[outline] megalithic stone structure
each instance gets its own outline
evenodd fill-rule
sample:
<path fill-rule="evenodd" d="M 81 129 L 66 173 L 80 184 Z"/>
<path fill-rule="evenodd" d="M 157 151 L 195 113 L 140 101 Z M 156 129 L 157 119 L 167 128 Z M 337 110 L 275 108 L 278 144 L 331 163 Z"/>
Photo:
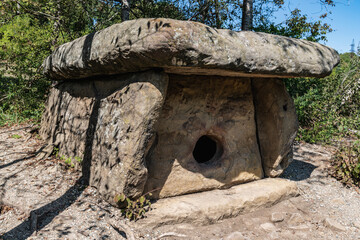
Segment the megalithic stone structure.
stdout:
<path fill-rule="evenodd" d="M 87 176 L 91 185 L 96 187 L 104 198 L 114 205 L 116 195 L 123 193 L 129 197 L 134 198 L 153 190 L 155 199 L 196 192 L 222 188 L 267 177 L 275 177 L 281 174 L 292 159 L 292 144 L 297 132 L 298 124 L 293 101 L 287 92 L 281 78 L 304 77 L 326 77 L 339 62 L 338 52 L 319 43 L 262 33 L 242 32 L 212 28 L 200 23 L 167 19 L 138 19 L 117 24 L 60 46 L 43 63 L 44 74 L 55 82 L 50 92 L 41 126 L 41 136 L 50 143 L 59 148 L 59 154 L 72 158 L 76 156 L 83 158 L 83 174 Z"/>

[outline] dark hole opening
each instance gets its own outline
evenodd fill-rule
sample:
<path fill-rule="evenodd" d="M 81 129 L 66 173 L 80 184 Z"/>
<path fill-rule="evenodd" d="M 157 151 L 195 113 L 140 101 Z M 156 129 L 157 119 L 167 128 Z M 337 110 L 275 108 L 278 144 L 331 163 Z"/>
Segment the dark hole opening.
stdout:
<path fill-rule="evenodd" d="M 194 149 L 193 152 L 194 159 L 199 163 L 204 163 L 210 161 L 215 155 L 217 151 L 217 142 L 210 137 L 208 136 L 204 136 L 200 137 L 196 144 Z"/>
<path fill-rule="evenodd" d="M 283 110 L 286 111 L 287 111 L 287 104 L 283 105 Z"/>

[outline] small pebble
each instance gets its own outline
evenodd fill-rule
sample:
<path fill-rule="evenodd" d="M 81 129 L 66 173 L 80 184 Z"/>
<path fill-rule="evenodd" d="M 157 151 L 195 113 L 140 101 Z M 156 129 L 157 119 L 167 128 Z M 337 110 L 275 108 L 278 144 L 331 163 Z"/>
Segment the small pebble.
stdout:
<path fill-rule="evenodd" d="M 284 219 L 284 214 L 280 212 L 276 212 L 272 213 L 271 217 L 271 221 L 275 223 L 278 222 L 282 222 Z"/>
<path fill-rule="evenodd" d="M 264 230 L 268 232 L 272 232 L 277 230 L 276 226 L 272 223 L 263 223 L 265 224 L 261 224 L 260 227 Z"/>
<path fill-rule="evenodd" d="M 234 232 L 230 234 L 224 239 L 227 240 L 245 240 L 245 238 L 241 232 Z"/>
<path fill-rule="evenodd" d="M 291 225 L 298 225 L 302 223 L 304 223 L 304 218 L 300 215 L 302 214 L 297 213 L 293 213 L 290 218 L 288 222 L 290 226 Z"/>
<path fill-rule="evenodd" d="M 360 228 L 360 221 L 355 222 L 353 223 L 354 227 L 358 228 L 359 230 Z"/>
<path fill-rule="evenodd" d="M 336 231 L 346 231 L 346 228 L 338 222 L 335 220 L 330 218 L 326 218 L 324 221 L 324 225 L 329 228 Z"/>

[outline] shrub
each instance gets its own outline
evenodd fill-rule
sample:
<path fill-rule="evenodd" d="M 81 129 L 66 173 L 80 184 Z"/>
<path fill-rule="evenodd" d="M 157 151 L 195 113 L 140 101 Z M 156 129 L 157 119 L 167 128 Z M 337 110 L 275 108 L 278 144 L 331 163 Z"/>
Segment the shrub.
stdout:
<path fill-rule="evenodd" d="M 300 124 L 298 139 L 312 143 L 329 143 L 333 140 L 339 137 L 359 137 L 358 131 L 360 127 L 360 57 L 354 54 L 347 53 L 341 55 L 341 61 L 338 67 L 336 67 L 331 75 L 322 79 L 311 78 L 291 79 L 286 79 L 285 83 L 291 96 L 293 97 Z"/>
<path fill-rule="evenodd" d="M 115 200 L 118 204 L 118 205 L 122 210 L 123 215 L 130 220 L 132 220 L 136 221 L 140 219 L 145 216 L 145 213 L 151 210 L 151 201 L 146 197 L 150 197 L 152 195 L 149 191 L 149 193 L 143 195 L 137 199 L 133 200 L 125 196 L 125 194 L 121 193 L 122 194 L 115 196 Z"/>
<path fill-rule="evenodd" d="M 343 183 L 349 186 L 355 186 L 360 187 L 360 141 L 356 141 L 350 145 L 343 146 L 337 151 L 331 163 L 331 169 L 330 171 L 331 175 Z"/>
<path fill-rule="evenodd" d="M 17 16 L 4 24 L 0 25 L 0 60 L 0 90 L 0 125 L 16 123 L 31 119 L 36 121 L 40 119 L 47 90 L 50 84 L 40 73 L 40 68 L 42 61 L 51 51 L 50 43 L 52 38 L 49 28 L 49 24 L 43 24 L 36 20 L 26 16 Z"/>
<path fill-rule="evenodd" d="M 330 76 L 322 79 L 311 78 L 291 79 L 284 80 L 290 94 L 293 98 L 298 116 L 300 126 L 297 140 L 312 143 L 323 143 L 328 144 L 341 143 L 331 162 L 330 174 L 345 184 L 359 187 L 360 165 L 359 160 L 360 146 L 359 142 L 353 142 L 349 146 L 349 142 L 354 139 L 360 139 L 360 57 L 355 54 L 347 53 L 341 55 L 341 61 Z"/>

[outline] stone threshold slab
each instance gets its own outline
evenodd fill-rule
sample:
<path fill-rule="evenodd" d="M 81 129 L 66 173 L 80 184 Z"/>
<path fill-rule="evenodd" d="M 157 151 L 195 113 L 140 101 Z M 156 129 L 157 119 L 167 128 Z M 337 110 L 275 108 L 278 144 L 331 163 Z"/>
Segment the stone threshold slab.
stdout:
<path fill-rule="evenodd" d="M 155 228 L 163 225 L 167 225 L 183 223 L 189 223 L 199 225 L 211 224 L 223 219 L 235 217 L 241 214 L 251 212 L 264 207 L 269 207 L 279 202 L 292 197 L 299 196 L 298 188 L 295 182 L 286 179 L 268 178 L 248 183 L 235 186 L 225 190 L 216 190 L 180 196 L 169 198 L 161 199 L 152 205 L 152 210 L 146 214 L 147 217 L 136 222 L 134 227 L 140 227 Z"/>

